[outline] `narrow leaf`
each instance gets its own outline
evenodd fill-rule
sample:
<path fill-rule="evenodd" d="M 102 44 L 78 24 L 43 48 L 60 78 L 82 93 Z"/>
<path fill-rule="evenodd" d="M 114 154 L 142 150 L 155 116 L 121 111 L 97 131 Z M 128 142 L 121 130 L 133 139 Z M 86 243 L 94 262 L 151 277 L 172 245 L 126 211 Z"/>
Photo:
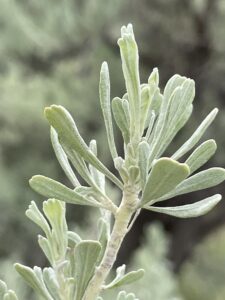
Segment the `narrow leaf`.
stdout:
<path fill-rule="evenodd" d="M 150 105 L 149 109 L 152 111 L 154 111 L 156 115 L 158 115 L 161 107 L 161 105 L 163 101 L 163 96 L 160 92 L 160 90 L 161 89 L 157 88 L 154 94 L 151 102 Z"/>
<path fill-rule="evenodd" d="M 217 194 L 217 195 L 212 196 L 192 204 L 185 205 L 173 207 L 163 207 L 147 206 L 143 208 L 156 212 L 161 213 L 162 213 L 180 218 L 188 218 L 197 217 L 203 215 L 207 213 L 222 199 L 221 195 Z"/>
<path fill-rule="evenodd" d="M 67 225 L 65 217 L 65 203 L 55 199 L 47 199 L 49 200 L 43 202 L 43 210 L 52 228 L 52 235 L 54 242 L 54 247 L 52 244 L 52 248 L 56 248 L 54 252 L 55 260 L 63 259 L 67 250 L 68 243 L 67 232 Z"/>
<path fill-rule="evenodd" d="M 158 153 L 158 156 L 161 156 L 164 152 L 168 146 L 173 140 L 177 133 L 182 129 L 189 119 L 192 113 L 193 109 L 193 104 L 190 104 L 185 110 L 184 108 L 184 113 L 177 123 L 173 130 L 169 133 L 163 142 L 160 146 Z"/>
<path fill-rule="evenodd" d="M 67 232 L 68 237 L 68 241 L 69 247 L 73 247 L 73 248 L 79 243 L 83 240 L 81 238 L 77 233 L 70 231 Z"/>
<path fill-rule="evenodd" d="M 51 234 L 50 226 L 49 225 L 45 218 L 38 208 L 35 202 L 33 201 L 31 201 L 31 205 L 30 203 L 28 210 L 26 212 L 26 216 L 35 223 L 44 231 L 45 235 L 49 238 Z"/>
<path fill-rule="evenodd" d="M 49 243 L 48 239 L 47 239 L 44 237 L 40 235 L 38 235 L 38 243 L 46 257 L 52 265 L 54 262 L 53 256 L 52 254 L 51 247 Z"/>
<path fill-rule="evenodd" d="M 175 89 L 183 84 L 183 83 L 187 78 L 183 76 L 181 76 L 177 74 L 176 74 L 172 76 L 168 81 L 165 87 L 164 92 L 165 93 L 163 93 L 166 98 L 169 99 L 173 93 Z"/>
<path fill-rule="evenodd" d="M 101 191 L 105 192 L 105 176 L 94 167 L 90 164 L 89 167 L 90 172 L 93 179 L 97 186 L 99 187 Z M 89 147 L 92 152 L 97 156 L 97 145 L 96 140 L 91 140 L 90 143 Z"/>
<path fill-rule="evenodd" d="M 61 166 L 68 178 L 74 186 L 79 186 L 80 184 L 72 169 L 70 165 L 67 157 L 62 147 L 59 142 L 57 133 L 53 127 L 51 127 L 51 140 L 54 151 L 59 162 Z"/>
<path fill-rule="evenodd" d="M 101 245 L 101 251 L 98 258 L 98 262 L 100 263 L 102 259 L 105 252 L 110 235 L 110 225 L 104 218 L 100 218 L 98 224 L 98 239 Z"/>
<path fill-rule="evenodd" d="M 84 160 L 74 149 L 70 148 L 68 148 L 67 151 L 67 155 L 72 164 L 76 170 L 80 175 L 86 182 L 86 183 L 92 187 L 96 186 L 95 185 L 95 183 L 86 164 Z M 79 188 L 79 185 L 78 187 L 75 188 Z"/>
<path fill-rule="evenodd" d="M 145 136 L 146 140 L 150 145 L 150 141 L 152 134 L 152 132 L 156 117 L 155 111 L 153 110 L 154 111 L 150 111 L 149 118 L 149 123 L 147 127 L 146 135 Z"/>
<path fill-rule="evenodd" d="M 195 91 L 194 86 L 194 81 L 186 78 L 175 75 L 168 82 L 165 88 L 164 94 L 164 98 L 158 119 L 156 123 L 152 145 L 152 152 L 149 161 L 149 165 L 151 165 L 152 161 L 160 156 L 162 149 L 165 149 L 168 145 L 168 140 L 170 143 L 170 135 L 175 136 L 177 129 L 178 125 L 183 118 L 185 111 L 184 107 L 189 107 L 192 102 L 194 98 Z"/>
<path fill-rule="evenodd" d="M 138 146 L 138 158 L 139 158 L 138 162 L 140 171 L 140 174 L 142 187 L 143 189 L 146 183 L 148 171 L 148 159 L 150 151 L 150 147 L 148 143 L 146 141 L 142 141 Z"/>
<path fill-rule="evenodd" d="M 225 180 L 225 169 L 216 167 L 215 167 L 200 172 L 188 178 L 179 184 L 174 190 L 160 198 L 155 201 L 156 202 L 161 201 L 180 195 L 196 191 L 201 190 L 215 186 L 221 183 Z"/>
<path fill-rule="evenodd" d="M 48 198 L 55 198 L 59 200 L 74 204 L 83 205 L 100 206 L 96 201 L 92 201 L 85 198 L 76 192 L 72 190 L 60 183 L 54 180 L 44 176 L 38 175 L 36 175 L 31 178 L 29 182 L 31 187 L 38 193 Z"/>
<path fill-rule="evenodd" d="M 214 154 L 217 148 L 216 142 L 213 140 L 208 140 L 200 145 L 188 158 L 185 162 L 189 167 L 190 168 L 190 172 L 193 173 L 194 172 L 207 162 Z"/>
<path fill-rule="evenodd" d="M 157 86 L 159 85 L 159 75 L 158 68 L 153 68 L 153 70 L 150 75 L 148 79 L 148 84 L 153 84 Z"/>
<path fill-rule="evenodd" d="M 136 271 L 132 271 L 126 274 L 120 278 L 116 279 L 118 280 L 113 280 L 113 282 L 112 282 L 103 288 L 108 289 L 117 288 L 122 286 L 130 284 L 140 279 L 144 276 L 145 271 L 142 269 L 140 269 Z"/>
<path fill-rule="evenodd" d="M 51 268 L 44 268 L 43 272 L 43 276 L 45 283 L 48 288 L 49 291 L 54 299 L 55 300 L 61 300 L 61 297 L 59 291 L 60 291 L 60 287 L 57 280 L 57 277 L 53 269 Z"/>
<path fill-rule="evenodd" d="M 119 187 L 122 188 L 122 183 L 104 166 L 90 150 L 81 136 L 79 132 L 73 119 L 67 110 L 61 106 L 53 105 L 50 107 L 45 108 L 45 115 L 50 124 L 50 125 L 54 127 L 58 135 L 60 143 L 63 147 L 66 153 L 72 149 L 73 149 L 82 157 L 88 162 L 98 169 L 99 171 L 103 173 L 113 182 Z"/>
<path fill-rule="evenodd" d="M 123 182 L 127 182 L 129 179 L 129 175 L 127 169 L 126 170 L 124 159 L 120 158 L 122 157 L 118 157 L 114 159 L 114 165 L 115 167 L 118 171 L 123 181 Z"/>
<path fill-rule="evenodd" d="M 141 130 L 141 134 L 144 131 L 147 117 L 148 115 L 149 109 L 151 102 L 152 96 L 151 98 L 150 92 L 150 88 L 147 86 L 141 90 L 141 120 L 140 118 L 141 125 L 140 123 Z"/>
<path fill-rule="evenodd" d="M 118 40 L 118 44 L 120 48 L 120 52 L 121 56 L 123 73 L 124 75 L 126 87 L 130 104 L 131 118 L 131 135 L 139 133 L 140 117 L 140 88 L 139 65 L 139 61 L 138 50 L 136 42 L 134 36 L 132 26 L 130 23 L 127 27 L 123 26 L 121 32 L 122 37 Z"/>
<path fill-rule="evenodd" d="M 99 242 L 95 241 L 82 241 L 76 246 L 75 251 L 75 278 L 77 283 L 76 290 L 76 294 L 75 299 L 77 300 L 81 300 L 84 294 L 86 288 L 94 272 L 97 260 L 101 251 L 101 246 Z"/>
<path fill-rule="evenodd" d="M 54 300 L 49 293 L 44 283 L 43 278 L 41 281 L 39 278 L 32 269 L 26 266 L 16 263 L 15 266 L 16 271 L 20 274 L 27 283 L 30 286 L 42 297 L 47 300 Z M 39 272 L 40 270 L 40 268 L 36 267 L 35 268 L 36 272 L 38 268 Z"/>
<path fill-rule="evenodd" d="M 149 176 L 143 193 L 143 197 L 141 203 L 142 206 L 154 199 L 156 199 L 162 196 L 172 190 L 189 175 L 189 168 L 186 164 L 182 164 L 178 162 L 168 158 L 162 158 L 158 160 L 153 166 Z"/>
<path fill-rule="evenodd" d="M 182 84 L 181 86 L 176 87 L 176 88 L 171 96 L 169 101 L 170 101 L 168 109 L 168 114 L 164 131 L 162 139 L 161 138 L 158 154 L 159 156 L 162 152 L 162 148 L 164 152 L 165 150 L 171 141 L 171 136 L 174 138 L 180 128 L 179 124 L 180 124 L 185 117 L 186 119 L 187 110 L 189 111 L 193 101 L 194 100 L 195 92 L 195 84 L 193 80 L 189 79 L 185 79 Z"/>
<path fill-rule="evenodd" d="M 177 160 L 189 151 L 196 145 L 215 118 L 218 112 L 218 109 L 216 108 L 211 111 L 211 112 L 203 121 L 200 125 L 188 140 L 173 154 L 172 158 Z"/>
<path fill-rule="evenodd" d="M 107 137 L 110 151 L 113 159 L 118 156 L 115 144 L 113 129 L 112 120 L 111 110 L 110 97 L 110 82 L 108 66 L 106 62 L 103 62 L 100 73 L 99 93 L 100 95 L 100 102 L 103 115 L 106 129 Z"/>
<path fill-rule="evenodd" d="M 127 116 L 124 110 L 123 101 L 128 101 L 123 99 L 123 100 L 118 97 L 117 97 L 112 100 L 112 107 L 113 115 L 117 125 L 119 128 L 123 136 L 124 141 L 126 144 L 128 143 L 130 138 L 129 125 L 127 118 Z"/>

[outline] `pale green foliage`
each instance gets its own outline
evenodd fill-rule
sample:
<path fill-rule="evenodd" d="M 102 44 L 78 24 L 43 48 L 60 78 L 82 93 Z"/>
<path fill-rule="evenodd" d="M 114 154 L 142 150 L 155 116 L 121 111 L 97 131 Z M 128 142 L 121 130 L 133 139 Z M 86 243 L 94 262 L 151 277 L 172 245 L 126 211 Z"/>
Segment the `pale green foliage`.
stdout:
<path fill-rule="evenodd" d="M 172 270 L 172 266 L 170 262 L 167 258 L 169 246 L 169 238 L 164 231 L 161 224 L 155 223 L 145 229 L 146 236 L 146 240 L 141 242 L 142 244 L 138 250 L 134 254 L 132 258 L 131 267 L 144 266 L 145 270 L 145 275 L 143 279 L 137 283 L 133 284 L 132 289 L 136 291 L 136 295 L 141 299 L 168 300 L 184 300 L 179 290 L 177 279 L 175 275 Z"/>
<path fill-rule="evenodd" d="M 198 244 L 193 253 L 186 263 L 185 262 L 180 271 L 179 277 L 180 279 L 180 286 L 182 293 L 187 300 L 209 300 L 213 299 L 218 300 L 223 300 L 225 297 L 225 289 L 224 285 L 225 271 L 224 265 L 225 257 L 225 229 L 223 225 L 221 228 L 212 233 L 206 238 Z"/>
<path fill-rule="evenodd" d="M 7 288 L 7 285 L 2 281 L 0 281 L 0 299 L 3 300 L 18 300 L 17 296 L 16 296 L 15 292 Z"/>
<path fill-rule="evenodd" d="M 179 217 L 197 217 L 207 212 L 220 201 L 221 195 L 215 195 L 193 204 L 175 207 L 154 207 L 154 203 L 165 200 L 177 195 L 217 185 L 225 179 L 225 170 L 221 168 L 212 168 L 189 177 L 190 173 L 202 166 L 215 152 L 215 143 L 197 149 L 185 163 L 179 160 L 196 145 L 217 114 L 217 109 L 213 110 L 200 125 L 188 140 L 170 157 L 161 157 L 178 132 L 186 123 L 192 111 L 195 92 L 194 81 L 175 74 L 167 83 L 163 92 L 159 88 L 159 72 L 155 68 L 150 75 L 147 83 L 140 84 L 138 50 L 131 24 L 121 29 L 121 37 L 118 41 L 121 55 L 123 72 L 127 93 L 121 98 L 114 98 L 111 103 L 109 74 L 107 64 L 103 63 L 100 74 L 100 99 L 109 147 L 114 164 L 121 178 L 108 169 L 98 157 L 96 140 L 92 140 L 89 145 L 80 134 L 77 126 L 69 112 L 61 105 L 52 105 L 45 109 L 45 116 L 51 127 L 51 138 L 53 147 L 60 164 L 73 186 L 70 188 L 54 180 L 41 175 L 33 176 L 29 183 L 36 192 L 49 199 L 43 202 L 43 214 L 33 201 L 25 214 L 44 231 L 44 236 L 39 236 L 39 244 L 51 266 L 43 269 L 37 267 L 31 268 L 19 264 L 15 265 L 16 270 L 41 298 L 48 300 L 88 300 L 97 299 L 102 290 L 114 288 L 133 283 L 144 275 L 144 271 L 140 269 L 125 274 L 125 266 L 117 270 L 117 277 L 110 283 L 104 284 L 115 261 L 123 239 L 142 208 Z M 101 210 L 97 240 L 83 240 L 76 234 L 68 230 L 65 216 L 67 203 L 92 206 Z M 124 139 L 124 150 L 123 157 L 118 156 L 114 137 L 111 107 L 115 119 Z M 117 206 L 105 186 L 108 181 L 115 184 L 122 192 L 122 200 Z M 117 300 L 136 300 L 135 295 L 122 291 L 117 295 Z M 81 185 L 79 177 L 89 186 Z"/>

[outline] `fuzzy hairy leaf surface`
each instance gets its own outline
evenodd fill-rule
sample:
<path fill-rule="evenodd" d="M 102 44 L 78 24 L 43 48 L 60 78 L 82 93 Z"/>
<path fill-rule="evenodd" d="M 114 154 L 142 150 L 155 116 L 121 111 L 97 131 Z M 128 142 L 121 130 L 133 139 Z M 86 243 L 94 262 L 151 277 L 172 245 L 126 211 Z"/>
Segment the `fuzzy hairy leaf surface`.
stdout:
<path fill-rule="evenodd" d="M 181 182 L 186 178 L 187 178 L 190 172 L 188 165 L 179 163 L 176 161 L 169 158 L 162 158 L 157 160 L 153 166 L 147 181 L 144 191 L 141 203 L 142 206 L 150 202 L 154 199 L 160 198 L 162 196 L 172 190 Z"/>
<path fill-rule="evenodd" d="M 179 206 L 171 207 L 164 207 L 146 206 L 145 209 L 152 211 L 169 215 L 180 218 L 189 218 L 201 216 L 207 213 L 215 206 L 219 203 L 222 198 L 221 195 L 218 194 L 194 203 L 192 204 L 183 205 Z"/>
<path fill-rule="evenodd" d="M 81 300 L 83 296 L 88 283 L 92 276 L 101 250 L 101 245 L 99 242 L 95 241 L 83 241 L 78 244 L 77 245 L 75 249 L 75 272 L 76 288 L 76 292 L 75 299 L 77 300 Z"/>

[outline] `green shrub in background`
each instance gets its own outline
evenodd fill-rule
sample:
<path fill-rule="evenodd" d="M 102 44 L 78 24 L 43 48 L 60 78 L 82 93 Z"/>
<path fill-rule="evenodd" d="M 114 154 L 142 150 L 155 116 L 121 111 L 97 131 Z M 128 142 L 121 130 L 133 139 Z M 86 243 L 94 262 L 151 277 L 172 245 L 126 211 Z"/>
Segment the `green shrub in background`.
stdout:
<path fill-rule="evenodd" d="M 52 103 L 61 103 L 73 112 L 76 105 L 75 113 L 80 124 L 82 133 L 89 137 L 94 131 L 100 144 L 104 145 L 103 130 L 101 123 L 100 111 L 96 104 L 98 100 L 97 86 L 98 82 L 96 75 L 98 71 L 98 57 L 110 55 L 113 61 L 113 55 L 109 47 L 105 46 L 98 31 L 103 31 L 106 22 L 115 18 L 112 12 L 116 13 L 120 5 L 114 2 L 112 11 L 112 4 L 101 1 L 89 1 L 84 4 L 79 1 L 54 1 L 48 2 L 49 6 L 43 1 L 33 1 L 28 3 L 24 1 L 2 1 L 0 13 L 1 24 L 0 29 L 1 44 L 0 49 L 0 122 L 1 126 L 0 135 L 0 166 L 1 192 L 0 198 L 2 207 L 0 211 L 1 232 L 1 239 L 5 241 L 0 246 L 0 255 L 9 255 L 12 235 L 17 245 L 17 252 L 30 261 L 31 256 L 18 237 L 25 232 L 28 244 L 35 227 L 23 225 L 22 221 L 25 208 L 34 194 L 27 189 L 27 180 L 36 171 L 32 163 L 34 159 L 44 174 L 55 174 L 55 178 L 62 178 L 62 172 L 52 158 L 52 151 L 49 145 L 49 137 L 47 127 L 42 121 L 42 112 L 44 107 Z M 109 159 L 109 155 L 102 151 L 99 156 Z M 84 93 L 84 83 L 89 87 Z M 62 21 L 62 13 L 65 17 L 66 22 Z M 77 211 L 73 213 L 78 216 L 81 212 Z M 18 232 L 15 236 L 15 226 Z M 113 66 L 117 64 L 115 59 Z M 31 252 L 35 253 L 35 248 Z M 87 50 L 83 51 L 84 46 Z"/>
<path fill-rule="evenodd" d="M 186 299 L 181 296 L 181 294 L 176 276 L 173 272 L 171 263 L 167 258 L 169 249 L 169 245 L 170 241 L 169 236 L 167 236 L 160 223 L 155 223 L 145 229 L 146 240 L 141 243 L 140 249 L 137 250 L 132 257 L 131 264 L 132 268 L 136 268 L 141 265 L 141 266 L 145 266 L 145 275 L 143 279 L 133 285 L 133 289 L 136 291 L 137 295 L 141 299 L 168 300 L 181 300 Z"/>
<path fill-rule="evenodd" d="M 225 230 L 224 226 L 218 230 L 212 233 L 199 244 L 196 248 L 188 261 L 182 266 L 179 277 L 181 290 L 186 300 L 209 300 L 213 299 L 218 300 L 223 300 L 225 297 L 225 288 L 224 284 L 225 280 Z"/>

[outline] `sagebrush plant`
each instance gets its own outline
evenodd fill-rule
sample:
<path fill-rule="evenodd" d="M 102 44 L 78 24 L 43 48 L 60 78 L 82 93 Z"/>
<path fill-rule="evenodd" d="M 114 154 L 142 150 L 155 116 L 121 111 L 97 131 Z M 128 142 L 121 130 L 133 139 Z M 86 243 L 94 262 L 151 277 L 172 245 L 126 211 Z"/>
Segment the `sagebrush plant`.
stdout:
<path fill-rule="evenodd" d="M 199 216 L 207 212 L 221 200 L 221 195 L 214 195 L 195 203 L 176 207 L 167 207 L 155 206 L 155 203 L 166 200 L 175 196 L 215 186 L 225 180 L 225 170 L 218 167 L 192 174 L 211 158 L 216 150 L 215 140 L 208 140 L 199 145 L 184 162 L 181 162 L 184 155 L 194 148 L 219 111 L 215 108 L 204 120 L 188 140 L 170 157 L 161 157 L 178 132 L 188 120 L 192 112 L 195 89 L 194 81 L 183 76 L 175 75 L 169 80 L 162 94 L 159 85 L 158 69 L 154 69 L 150 75 L 147 83 L 140 84 L 138 50 L 131 24 L 121 29 L 121 37 L 118 41 L 121 55 L 123 72 L 127 91 L 122 98 L 117 97 L 110 101 L 110 83 L 108 67 L 106 61 L 102 64 L 99 87 L 101 104 L 110 152 L 118 175 L 114 175 L 97 157 L 97 144 L 93 139 L 88 146 L 80 135 L 74 120 L 66 109 L 61 106 L 53 105 L 45 109 L 45 115 L 51 127 L 51 141 L 58 160 L 73 187 L 70 188 L 52 179 L 39 175 L 32 177 L 30 181 L 31 187 L 49 200 L 43 202 L 43 214 L 33 201 L 26 212 L 27 216 L 43 230 L 45 236 L 39 235 L 38 242 L 51 266 L 43 269 L 37 267 L 31 268 L 19 264 L 15 265 L 16 270 L 34 290 L 40 298 L 48 300 L 100 300 L 103 292 L 108 289 L 119 288 L 140 279 L 144 274 L 144 269 L 125 273 L 125 265 L 118 268 L 116 278 L 111 282 L 107 282 L 107 278 L 112 268 L 123 240 L 142 209 L 170 215 L 182 218 Z M 67 203 L 92 206 L 100 211 L 97 229 L 98 235 L 95 240 L 82 240 L 80 236 L 68 229 L 65 215 Z M 122 134 L 124 145 L 123 157 L 119 156 L 114 139 L 112 113 L 115 121 Z M 105 183 L 105 177 L 122 191 L 122 198 L 119 204 L 115 203 L 107 191 Z M 14 300 L 18 297 L 13 291 L 8 289 L 5 283 L 1 282 L 0 297 L 5 300 Z M 120 291 L 116 300 L 128 300 L 137 299 L 134 294 Z M 88 186 L 81 185 L 80 177 L 86 182 Z"/>

